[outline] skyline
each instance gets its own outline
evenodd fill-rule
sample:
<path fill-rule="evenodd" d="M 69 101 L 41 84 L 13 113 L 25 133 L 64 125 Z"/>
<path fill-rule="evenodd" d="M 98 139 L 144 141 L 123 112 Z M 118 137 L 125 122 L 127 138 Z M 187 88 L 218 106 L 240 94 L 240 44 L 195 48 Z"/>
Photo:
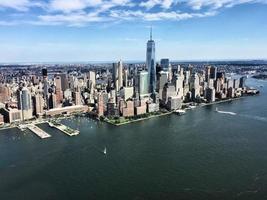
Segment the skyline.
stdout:
<path fill-rule="evenodd" d="M 143 1 L 116 0 L 110 1 L 90 1 L 86 0 L 64 1 L 59 0 L 34 2 L 27 0 L 16 0 L 11 2 L 3 0 L 0 3 L 0 41 L 1 45 L 0 54 L 0 63 L 35 62 L 101 62 L 113 61 L 121 59 L 125 61 L 145 61 L 145 44 L 149 37 L 149 27 L 153 25 L 153 33 L 157 51 L 156 56 L 157 61 L 166 57 L 176 61 L 183 61 L 234 60 L 267 59 L 267 47 L 261 44 L 267 43 L 267 26 L 264 22 L 267 17 L 267 1 L 263 0 L 234 1 L 230 0 L 218 1 L 214 0 L 206 1 L 202 0 L 174 1 L 155 0 Z"/>

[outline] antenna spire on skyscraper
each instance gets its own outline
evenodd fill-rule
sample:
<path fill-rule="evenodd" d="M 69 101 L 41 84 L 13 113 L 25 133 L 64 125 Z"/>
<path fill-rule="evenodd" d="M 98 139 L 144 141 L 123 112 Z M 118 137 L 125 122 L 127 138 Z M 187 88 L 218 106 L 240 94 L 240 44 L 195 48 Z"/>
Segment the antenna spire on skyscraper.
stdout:
<path fill-rule="evenodd" d="M 150 40 L 152 40 L 152 25 L 150 28 Z"/>

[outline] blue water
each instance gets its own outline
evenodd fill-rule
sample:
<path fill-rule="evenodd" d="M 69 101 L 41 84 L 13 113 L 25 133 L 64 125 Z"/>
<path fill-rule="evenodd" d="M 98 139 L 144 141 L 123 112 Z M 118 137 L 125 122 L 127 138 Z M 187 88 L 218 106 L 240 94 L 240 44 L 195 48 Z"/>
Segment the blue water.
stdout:
<path fill-rule="evenodd" d="M 79 130 L 81 135 L 74 137 L 69 137 L 45 124 L 39 126 L 53 136 L 51 138 L 42 140 L 29 131 L 23 133 L 16 129 L 5 130 L 0 132 L 0 199 L 15 200 L 28 199 L 42 199 L 46 200 L 61 199 L 67 200 L 72 199 L 131 199 L 135 200 L 152 199 L 245 199 L 262 200 L 267 198 L 267 82 L 249 79 L 249 84 L 257 86 L 264 85 L 260 96 L 248 97 L 226 103 L 199 108 L 189 111 L 183 116 L 170 115 L 119 127 L 113 126 L 86 118 L 65 119 L 61 122 Z M 219 110 L 237 113 L 235 115 L 229 115 L 215 112 L 217 106 Z M 107 156 L 101 152 L 107 146 Z"/>

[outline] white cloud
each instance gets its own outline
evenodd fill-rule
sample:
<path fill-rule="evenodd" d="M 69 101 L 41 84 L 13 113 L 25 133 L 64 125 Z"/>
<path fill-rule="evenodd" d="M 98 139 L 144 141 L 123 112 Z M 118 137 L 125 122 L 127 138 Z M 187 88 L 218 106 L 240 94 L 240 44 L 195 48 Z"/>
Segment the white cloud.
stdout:
<path fill-rule="evenodd" d="M 26 0 L 0 0 L 0 8 L 9 8 L 14 9 L 20 11 L 24 11 L 24 12 L 28 11 L 30 7 L 43 7 L 44 5 L 44 3 L 40 1 Z"/>
<path fill-rule="evenodd" d="M 267 3 L 267 0 L 184 0 L 191 8 L 195 10 L 199 10 L 203 8 L 204 7 L 208 7 L 212 9 L 218 9 L 224 7 L 230 7 L 241 4 L 250 3 Z"/>
<path fill-rule="evenodd" d="M 142 7 L 146 7 L 144 8 L 150 9 L 158 5 L 165 9 L 169 9 L 175 1 L 173 0 L 146 0 L 148 1 L 144 1 L 140 3 L 141 8 Z"/>
<path fill-rule="evenodd" d="M 57 25 L 80 26 L 84 26 L 91 23 L 102 22 L 110 22 L 115 23 L 127 20 L 157 21 L 162 20 L 176 20 L 176 21 L 194 18 L 207 17 L 216 15 L 219 11 L 218 9 L 228 7 L 232 7 L 236 5 L 250 3 L 267 3 L 267 0 L 142 0 L 140 4 L 133 0 L 50 0 L 46 1 L 36 0 L 0 0 L 0 13 L 2 8 L 9 8 L 15 10 L 8 15 L 13 17 L 8 22 L 8 18 L 4 18 L 0 21 L 0 25 L 3 26 L 23 24 L 40 25 Z M 22 11 L 25 13 L 29 13 L 31 17 L 28 21 L 23 19 L 23 17 L 15 16 Z M 41 14 L 35 13 L 31 13 L 31 7 L 38 7 L 42 9 Z M 193 10 L 185 12 L 176 9 L 185 6 Z"/>
<path fill-rule="evenodd" d="M 75 11 L 82 10 L 88 7 L 94 7 L 98 6 L 102 4 L 102 0 L 52 0 L 49 5 L 50 10 L 59 11 L 67 12 L 67 13 Z"/>

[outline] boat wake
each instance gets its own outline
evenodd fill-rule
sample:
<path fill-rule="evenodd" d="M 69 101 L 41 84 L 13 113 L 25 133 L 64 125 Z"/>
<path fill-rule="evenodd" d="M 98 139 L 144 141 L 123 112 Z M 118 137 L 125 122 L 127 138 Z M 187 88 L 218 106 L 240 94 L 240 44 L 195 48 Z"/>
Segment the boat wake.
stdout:
<path fill-rule="evenodd" d="M 216 112 L 222 114 L 235 115 L 237 115 L 237 113 L 225 111 L 219 111 L 217 107 L 216 110 Z"/>
<path fill-rule="evenodd" d="M 265 117 L 257 116 L 249 115 L 241 114 L 240 116 L 255 120 L 265 122 L 267 122 L 267 118 Z"/>

